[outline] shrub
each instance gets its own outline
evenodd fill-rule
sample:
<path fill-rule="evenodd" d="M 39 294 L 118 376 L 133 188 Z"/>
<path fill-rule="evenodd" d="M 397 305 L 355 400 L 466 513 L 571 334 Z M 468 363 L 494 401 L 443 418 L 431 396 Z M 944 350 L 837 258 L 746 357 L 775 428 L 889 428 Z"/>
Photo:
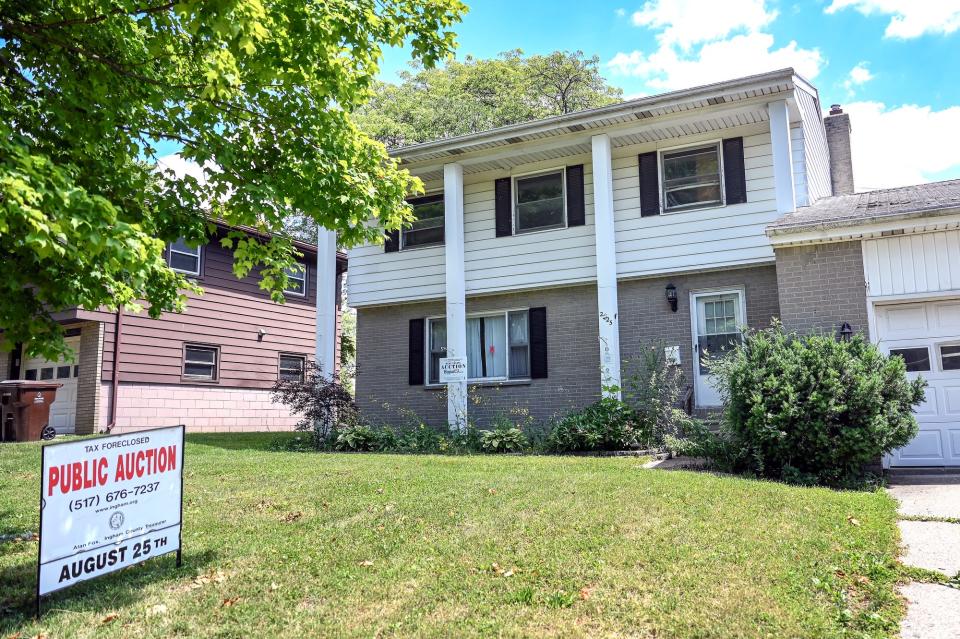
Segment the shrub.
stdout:
<path fill-rule="evenodd" d="M 505 418 L 495 418 L 492 430 L 483 431 L 480 436 L 480 449 L 486 453 L 515 453 L 524 451 L 529 445 L 527 438 L 521 429 Z"/>
<path fill-rule="evenodd" d="M 272 402 L 286 405 L 292 412 L 302 417 L 295 425 L 295 430 L 311 432 L 314 449 L 319 450 L 329 446 L 332 433 L 337 429 L 338 425 L 347 426 L 359 424 L 359 413 L 351 395 L 337 380 L 328 380 L 314 362 L 308 362 L 302 380 L 278 380 L 272 390 Z"/>
<path fill-rule="evenodd" d="M 612 450 L 621 450 L 637 447 L 640 443 L 642 432 L 637 413 L 628 403 L 612 398 L 603 398 L 581 411 L 572 412 L 555 421 L 545 443 L 547 450 L 554 452 Z"/>
<path fill-rule="evenodd" d="M 382 450 L 382 444 L 378 432 L 369 426 L 361 424 L 356 424 L 338 429 L 333 444 L 333 449 L 340 451 L 346 451 L 365 452 Z"/>
<path fill-rule="evenodd" d="M 885 356 L 859 335 L 848 341 L 839 341 L 828 335 L 799 336 L 783 332 L 779 324 L 770 329 L 746 333 L 743 343 L 723 358 L 710 363 L 726 401 L 725 420 L 737 467 L 771 478 L 839 485 L 861 474 L 864 466 L 910 441 L 918 431 L 912 411 L 924 398 L 924 380 L 908 381 L 902 358 Z"/>
<path fill-rule="evenodd" d="M 624 362 L 625 379 L 622 394 L 626 402 L 635 408 L 639 429 L 638 438 L 643 446 L 650 448 L 663 445 L 666 435 L 676 435 L 688 423 L 689 417 L 679 406 L 681 395 L 684 388 L 684 377 L 681 367 L 668 361 L 665 355 L 665 342 L 658 342 L 642 347 L 638 357 Z"/>

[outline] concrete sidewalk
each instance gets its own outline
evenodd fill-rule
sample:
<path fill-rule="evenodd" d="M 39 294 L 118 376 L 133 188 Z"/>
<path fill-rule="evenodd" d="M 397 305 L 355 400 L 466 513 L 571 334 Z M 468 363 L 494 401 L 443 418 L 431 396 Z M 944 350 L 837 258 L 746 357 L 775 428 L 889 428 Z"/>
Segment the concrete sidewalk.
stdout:
<path fill-rule="evenodd" d="M 904 517 L 931 519 L 927 521 L 904 520 L 899 522 L 903 543 L 905 547 L 904 564 L 941 572 L 952 577 L 960 573 L 960 524 L 935 520 L 949 518 L 960 522 L 960 476 L 952 475 L 899 475 L 892 478 L 889 491 L 900 503 L 899 511 Z M 939 584 L 911 583 L 902 588 L 901 593 L 908 602 L 907 615 L 901 626 L 901 638 L 906 639 L 952 639 L 960 637 L 960 589 Z"/>

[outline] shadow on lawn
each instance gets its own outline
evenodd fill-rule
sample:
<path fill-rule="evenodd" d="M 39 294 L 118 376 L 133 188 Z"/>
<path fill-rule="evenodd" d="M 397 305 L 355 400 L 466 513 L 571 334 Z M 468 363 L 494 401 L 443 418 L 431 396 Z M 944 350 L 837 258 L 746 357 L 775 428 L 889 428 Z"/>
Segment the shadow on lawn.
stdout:
<path fill-rule="evenodd" d="M 167 581 L 171 585 L 187 582 L 205 571 L 219 557 L 212 549 L 196 553 L 184 552 L 182 568 L 176 569 L 175 554 L 153 558 L 139 565 L 132 566 L 102 577 L 81 583 L 45 597 L 42 602 L 43 615 L 54 610 L 75 613 L 93 612 L 98 614 L 139 603 L 142 599 L 142 589 L 150 584 Z M 0 594 L 0 637 L 12 632 L 14 637 L 20 627 L 34 620 L 37 571 L 35 544 L 28 555 L 29 559 L 0 570 Z"/>

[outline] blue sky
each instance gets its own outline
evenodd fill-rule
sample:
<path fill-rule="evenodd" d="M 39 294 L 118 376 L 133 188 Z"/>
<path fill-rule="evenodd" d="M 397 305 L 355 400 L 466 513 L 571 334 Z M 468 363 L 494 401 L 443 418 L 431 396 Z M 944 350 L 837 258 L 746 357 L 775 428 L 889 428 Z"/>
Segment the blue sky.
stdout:
<path fill-rule="evenodd" d="M 467 0 L 471 9 L 457 29 L 460 45 L 457 56 L 491 57 L 502 51 L 519 48 L 528 53 L 544 53 L 561 48 L 599 55 L 604 76 L 631 97 L 653 94 L 792 65 L 818 87 L 824 107 L 841 102 L 852 117 L 855 172 L 858 190 L 960 177 L 960 0 L 831 0 L 800 2 L 757 0 L 656 0 L 612 3 L 563 0 Z M 409 51 L 394 48 L 386 53 L 381 78 L 394 81 L 409 59 Z"/>

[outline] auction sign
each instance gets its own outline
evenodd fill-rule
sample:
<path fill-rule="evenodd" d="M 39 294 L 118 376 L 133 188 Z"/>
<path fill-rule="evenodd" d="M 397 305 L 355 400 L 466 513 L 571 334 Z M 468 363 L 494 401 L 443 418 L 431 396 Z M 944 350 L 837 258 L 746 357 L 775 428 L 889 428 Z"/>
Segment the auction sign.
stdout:
<path fill-rule="evenodd" d="M 75 584 L 175 551 L 180 566 L 183 483 L 184 425 L 46 445 L 42 449 L 42 466 L 37 600 L 38 614 L 40 597 Z"/>

